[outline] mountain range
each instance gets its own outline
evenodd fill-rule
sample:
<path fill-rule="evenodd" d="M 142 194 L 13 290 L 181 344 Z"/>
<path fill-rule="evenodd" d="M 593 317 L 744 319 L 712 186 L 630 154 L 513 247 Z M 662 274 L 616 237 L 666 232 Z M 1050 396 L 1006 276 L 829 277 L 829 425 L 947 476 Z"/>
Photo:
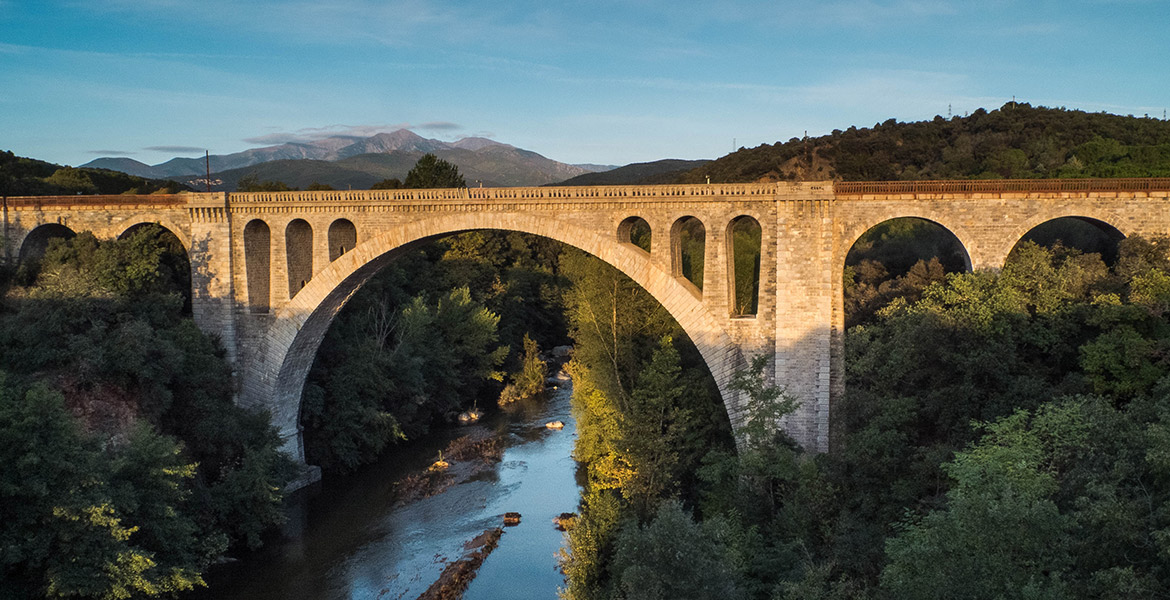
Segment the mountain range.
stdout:
<path fill-rule="evenodd" d="M 458 166 L 469 185 L 500 186 L 525 186 L 555 183 L 583 174 L 613 168 L 600 165 L 572 165 L 551 160 L 537 153 L 480 137 L 470 137 L 452 142 L 424 138 L 406 129 L 366 137 L 336 136 L 308 142 L 293 142 L 224 155 L 208 156 L 214 190 L 232 190 L 240 178 L 253 175 L 262 180 L 280 181 L 295 187 L 305 187 L 312 183 L 323 183 L 338 188 L 351 187 L 361 189 L 387 178 L 403 178 L 421 155 L 431 153 Z M 128 158 L 102 157 L 87 163 L 81 167 L 108 169 L 147 178 L 176 180 L 204 190 L 207 165 L 204 158 L 174 158 L 156 165 L 150 165 Z"/>

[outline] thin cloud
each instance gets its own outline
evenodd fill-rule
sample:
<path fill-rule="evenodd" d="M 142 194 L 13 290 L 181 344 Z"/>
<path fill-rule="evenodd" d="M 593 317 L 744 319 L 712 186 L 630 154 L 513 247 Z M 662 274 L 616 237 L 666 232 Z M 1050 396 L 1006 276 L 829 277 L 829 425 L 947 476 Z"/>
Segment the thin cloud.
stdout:
<path fill-rule="evenodd" d="M 340 137 L 360 139 L 370 137 L 379 133 L 388 132 L 412 128 L 408 122 L 394 125 L 381 124 L 377 125 L 350 125 L 336 124 L 323 127 L 311 128 L 304 128 L 289 132 L 276 132 L 242 139 L 245 143 L 256 145 L 268 145 L 290 143 L 307 143 L 334 137 Z"/>
<path fill-rule="evenodd" d="M 89 150 L 85 152 L 88 154 L 102 156 L 131 156 L 136 154 L 135 152 L 129 151 L 105 149 L 101 149 L 97 150 Z"/>
<path fill-rule="evenodd" d="M 168 153 L 189 153 L 204 152 L 206 148 L 191 146 L 172 146 L 165 145 L 161 146 L 153 146 L 145 147 L 144 150 Z"/>
<path fill-rule="evenodd" d="M 242 141 L 248 144 L 255 145 L 276 145 L 288 143 L 295 143 L 309 141 L 303 136 L 299 136 L 295 134 L 285 133 L 275 133 L 258 136 L 243 139 Z"/>
<path fill-rule="evenodd" d="M 435 122 L 430 122 L 421 124 L 416 127 L 418 129 L 432 131 L 455 131 L 463 129 L 463 127 L 455 123 L 443 121 L 437 121 Z"/>
<path fill-rule="evenodd" d="M 275 145 L 289 143 L 309 143 L 330 138 L 343 138 L 362 139 L 371 137 L 380 133 L 388 133 L 404 129 L 443 132 L 459 131 L 465 129 L 462 125 L 447 121 L 433 121 L 414 125 L 410 123 L 353 125 L 336 124 L 323 127 L 305 128 L 289 132 L 280 131 L 242 139 L 245 143 L 256 145 Z"/>

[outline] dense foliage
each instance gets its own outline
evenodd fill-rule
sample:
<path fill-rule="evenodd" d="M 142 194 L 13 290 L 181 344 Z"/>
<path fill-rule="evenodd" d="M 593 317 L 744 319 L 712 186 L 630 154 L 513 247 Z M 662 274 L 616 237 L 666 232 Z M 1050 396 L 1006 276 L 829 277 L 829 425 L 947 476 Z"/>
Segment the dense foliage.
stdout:
<path fill-rule="evenodd" d="M 202 585 L 201 572 L 234 544 L 258 545 L 261 533 L 282 520 L 279 491 L 287 468 L 266 415 L 240 410 L 232 401 L 229 370 L 216 343 L 202 334 L 183 312 L 185 301 L 173 283 L 184 278 L 173 271 L 177 258 L 157 227 L 139 229 L 126 240 L 100 241 L 84 232 L 72 240 L 54 240 L 37 268 L 25 273 L 34 283 L 9 288 L 0 311 L 0 481 L 0 598 L 55 597 L 116 598 L 155 596 Z"/>
<path fill-rule="evenodd" d="M 560 309 L 563 280 L 558 274 L 560 243 L 523 234 L 485 231 L 448 237 L 398 256 L 360 289 L 334 321 L 320 349 L 305 388 L 302 414 L 308 460 L 329 472 L 348 471 L 372 460 L 392 443 L 421 435 L 480 401 L 480 406 L 494 405 L 501 392 L 505 373 L 514 373 L 508 381 L 538 380 L 543 389 L 543 372 L 533 375 L 536 342 L 548 348 L 564 342 L 565 328 Z"/>
<path fill-rule="evenodd" d="M 980 108 L 968 116 L 947 119 L 937 115 L 932 121 L 901 123 L 891 119 L 868 128 L 851 128 L 820 137 L 799 139 L 740 150 L 687 173 L 679 181 L 687 183 L 726 182 L 809 180 L 879 181 L 890 180 L 1001 178 L 1120 177 L 1170 176 L 1170 122 L 1158 119 L 1038 107 L 1013 102 L 991 112 Z"/>
<path fill-rule="evenodd" d="M 704 455 L 712 448 L 730 448 L 730 426 L 716 390 L 700 356 L 667 312 L 642 289 L 611 267 L 579 252 L 567 250 L 560 265 L 572 284 L 564 298 L 575 349 L 569 368 L 574 378 L 573 405 L 579 435 L 573 457 L 585 464 L 587 474 L 580 513 L 570 531 L 563 567 L 567 577 L 567 596 L 573 598 L 605 598 L 610 590 L 643 589 L 642 576 L 658 581 L 651 587 L 671 597 L 700 597 L 708 587 L 696 587 L 690 596 L 672 596 L 685 581 L 694 581 L 695 574 L 670 584 L 671 574 L 652 572 L 654 565 L 644 562 L 652 557 L 632 548 L 655 543 L 654 534 L 667 526 L 642 531 L 636 524 L 666 509 L 666 519 L 678 519 L 680 509 L 660 508 L 663 498 L 680 498 L 694 503 L 695 476 Z M 690 539 L 703 536 L 696 530 L 690 533 L 678 532 L 677 544 L 661 551 L 675 554 Z M 613 573 L 610 564 L 616 560 L 619 565 L 630 564 L 631 574 Z M 621 531 L 632 537 L 623 542 Z"/>
<path fill-rule="evenodd" d="M 661 401 L 634 402 L 648 387 L 623 396 L 612 383 L 603 392 L 595 371 L 576 364 L 575 404 L 580 412 L 578 458 L 588 462 L 589 479 L 580 513 L 568 537 L 566 598 L 1046 598 L 1161 597 L 1170 593 L 1166 531 L 1170 531 L 1170 434 L 1170 319 L 1170 242 L 1133 238 L 1123 241 L 1113 262 L 1063 246 L 1021 242 L 1000 273 L 945 273 L 941 260 L 912 262 L 905 250 L 861 249 L 902 271 L 904 294 L 893 291 L 846 335 L 847 395 L 834 411 L 834 453 L 808 457 L 770 425 L 792 405 L 778 390 L 761 385 L 766 356 L 734 380 L 750 402 L 736 451 L 708 443 L 693 462 L 680 461 L 689 389 L 679 385 L 660 349 L 624 380 L 647 384 Z M 575 328 L 578 355 L 609 346 L 607 335 L 592 341 Z M 619 352 L 596 351 L 594 364 L 607 366 Z M 711 577 L 693 582 L 686 566 L 699 565 Z M 883 229 L 886 239 L 898 239 L 914 225 Z M 649 420 L 641 407 L 662 407 L 651 413 L 666 418 Z M 697 479 L 679 472 L 694 467 Z"/>
<path fill-rule="evenodd" d="M 0 151 L 0 196 L 100 194 L 124 194 L 177 193 L 188 188 L 174 181 L 146 179 L 111 170 L 62 166 L 34 159 L 15 156 L 11 151 Z"/>

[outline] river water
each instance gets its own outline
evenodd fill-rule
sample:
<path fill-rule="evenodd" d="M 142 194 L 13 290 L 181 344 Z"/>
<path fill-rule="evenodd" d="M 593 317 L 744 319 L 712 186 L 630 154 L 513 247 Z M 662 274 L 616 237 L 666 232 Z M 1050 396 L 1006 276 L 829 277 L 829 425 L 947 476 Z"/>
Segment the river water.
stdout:
<path fill-rule="evenodd" d="M 486 472 L 431 497 L 395 508 L 393 483 L 410 472 L 425 469 L 450 440 L 466 432 L 459 430 L 445 431 L 388 452 L 381 461 L 350 476 L 331 479 L 288 500 L 290 519 L 281 537 L 239 561 L 211 569 L 207 588 L 193 596 L 221 600 L 251 600 L 414 599 L 436 580 L 446 563 L 464 555 L 463 544 L 488 529 L 501 525 L 503 512 L 521 512 L 521 524 L 506 528 L 497 548 L 488 556 L 464 596 L 465 600 L 510 599 L 554 600 L 564 579 L 557 567 L 556 554 L 563 544 L 563 534 L 553 527 L 552 517 L 577 510 L 580 492 L 575 480 L 576 464 L 571 457 L 576 428 L 569 409 L 570 385 L 549 393 L 547 399 L 523 403 L 512 410 L 489 416 L 481 423 L 506 442 L 502 461 Z M 545 428 L 546 421 L 563 420 L 565 429 L 558 431 Z"/>

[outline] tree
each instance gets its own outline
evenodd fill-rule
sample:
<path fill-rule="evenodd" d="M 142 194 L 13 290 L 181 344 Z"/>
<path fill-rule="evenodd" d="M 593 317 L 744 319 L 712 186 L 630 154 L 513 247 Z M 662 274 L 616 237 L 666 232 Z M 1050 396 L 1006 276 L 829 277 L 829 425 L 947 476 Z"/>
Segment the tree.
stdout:
<path fill-rule="evenodd" d="M 732 600 L 742 597 L 737 582 L 736 572 L 729 558 L 729 526 L 721 518 L 715 518 L 696 523 L 677 501 L 663 502 L 652 521 L 644 526 L 629 524 L 618 533 L 613 567 L 616 591 L 615 597 L 623 600 L 712 599 Z"/>
<path fill-rule="evenodd" d="M 957 482 L 947 495 L 947 506 L 905 526 L 902 532 L 886 544 L 890 561 L 881 576 L 882 584 L 898 598 L 916 599 L 951 598 L 1055 599 L 1069 597 L 1063 575 L 1070 562 L 1067 548 L 1073 529 L 1071 520 L 1060 512 L 1053 498 L 1059 488 L 1052 464 L 1062 446 L 1083 444 L 1084 427 L 1075 408 L 1042 412 L 1032 424 L 1023 410 L 987 426 L 988 434 L 974 447 L 957 455 L 944 469 Z"/>
<path fill-rule="evenodd" d="M 58 187 L 63 193 L 70 194 L 94 194 L 98 191 L 92 180 L 84 170 L 67 167 L 62 167 L 44 181 L 49 184 Z"/>
<path fill-rule="evenodd" d="M 465 180 L 455 165 L 432 154 L 428 153 L 419 159 L 414 166 L 408 173 L 403 184 L 403 188 L 462 188 L 467 186 Z"/>
<path fill-rule="evenodd" d="M 526 333 L 522 341 L 524 352 L 520 372 L 515 374 L 510 382 L 501 393 L 498 402 L 501 406 L 520 400 L 536 397 L 544 390 L 545 381 L 548 375 L 548 366 L 540 357 L 538 344 Z"/>
<path fill-rule="evenodd" d="M 306 441 L 310 458 L 327 469 L 345 471 L 374 460 L 387 445 L 399 439 L 425 434 L 436 419 L 469 405 L 486 381 L 503 379 L 498 369 L 509 349 L 498 345 L 498 316 L 471 298 L 467 287 L 453 289 L 430 302 L 427 294 L 418 294 L 390 317 L 371 310 L 364 325 L 388 319 L 381 334 L 359 333 L 360 341 L 347 343 L 341 354 L 324 357 L 330 364 L 307 385 L 302 417 L 306 425 Z"/>
<path fill-rule="evenodd" d="M 634 472 L 622 487 L 622 492 L 641 516 L 648 517 L 661 498 L 669 494 L 677 484 L 678 454 L 676 450 L 690 415 L 678 406 L 686 389 L 681 380 L 680 356 L 673 346 L 672 338 L 668 335 L 662 338 L 649 364 L 639 373 L 638 380 L 630 395 L 627 410 L 622 419 L 622 433 L 618 443 L 624 459 Z"/>
<path fill-rule="evenodd" d="M 193 539 L 194 525 L 189 514 L 175 513 L 183 501 L 183 479 L 191 476 L 195 466 L 180 460 L 175 442 L 149 434 L 136 437 L 114 462 L 103 452 L 93 438 L 83 433 L 74 418 L 66 411 L 62 396 L 40 384 L 22 395 L 0 375 L 0 458 L 5 466 L 0 477 L 0 597 L 53 597 L 126 598 L 134 594 L 152 596 L 186 590 L 203 583 L 197 571 L 209 562 Z"/>
<path fill-rule="evenodd" d="M 73 239 L 54 242 L 35 285 L 8 296 L 0 310 L 0 347 L 21 349 L 0 354 L 0 364 L 28 393 L 0 391 L 0 486 L 0 598 L 10 582 L 59 594 L 118 598 L 169 593 L 201 584 L 200 572 L 235 540 L 259 541 L 259 533 L 284 519 L 278 507 L 286 464 L 267 416 L 233 404 L 229 369 L 217 344 L 182 313 L 183 299 L 173 288 L 188 271 L 181 248 L 157 227 L 143 227 L 124 240 L 99 240 L 84 232 Z M 34 536 L 24 532 L 32 515 Z"/>

